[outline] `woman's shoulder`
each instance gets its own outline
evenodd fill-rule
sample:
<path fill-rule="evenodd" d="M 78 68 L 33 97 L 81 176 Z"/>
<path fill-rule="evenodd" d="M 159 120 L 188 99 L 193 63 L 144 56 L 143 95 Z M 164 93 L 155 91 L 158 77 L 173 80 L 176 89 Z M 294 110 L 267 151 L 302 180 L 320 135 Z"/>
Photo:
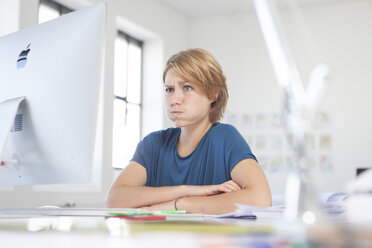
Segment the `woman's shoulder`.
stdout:
<path fill-rule="evenodd" d="M 224 143 L 233 143 L 237 141 L 235 140 L 239 140 L 242 139 L 242 135 L 240 133 L 233 125 L 225 123 L 221 123 L 220 122 L 213 124 L 213 128 L 210 136 L 211 136 L 213 140 L 223 140 Z"/>
<path fill-rule="evenodd" d="M 232 125 L 230 124 L 218 123 L 213 127 L 216 131 L 212 134 L 213 138 L 213 141 L 216 142 L 223 144 L 226 149 L 227 147 L 229 151 L 230 151 L 234 149 L 245 152 L 245 151 L 249 151 L 250 154 L 252 152 L 251 151 L 245 139 L 239 131 Z"/>
<path fill-rule="evenodd" d="M 230 124 L 217 122 L 218 123 L 213 124 L 213 128 L 214 132 L 216 132 L 220 134 L 231 134 L 233 131 L 234 133 L 238 132 L 238 131 L 234 126 Z"/>
<path fill-rule="evenodd" d="M 155 141 L 162 142 L 170 139 L 176 136 L 174 135 L 180 132 L 179 128 L 166 128 L 168 129 L 160 130 L 152 132 L 145 136 L 143 140 L 146 142 L 151 142 L 153 143 Z"/>

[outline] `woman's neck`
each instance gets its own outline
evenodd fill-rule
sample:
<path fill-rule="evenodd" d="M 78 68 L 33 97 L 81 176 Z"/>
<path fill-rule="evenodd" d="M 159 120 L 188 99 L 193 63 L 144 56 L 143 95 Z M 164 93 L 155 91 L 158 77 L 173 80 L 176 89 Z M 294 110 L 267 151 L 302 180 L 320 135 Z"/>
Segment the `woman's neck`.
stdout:
<path fill-rule="evenodd" d="M 196 147 L 205 134 L 207 133 L 212 124 L 209 120 L 210 119 L 206 119 L 206 121 L 204 121 L 195 126 L 182 127 L 178 142 L 178 151 L 181 156 L 186 156 L 192 152 Z"/>

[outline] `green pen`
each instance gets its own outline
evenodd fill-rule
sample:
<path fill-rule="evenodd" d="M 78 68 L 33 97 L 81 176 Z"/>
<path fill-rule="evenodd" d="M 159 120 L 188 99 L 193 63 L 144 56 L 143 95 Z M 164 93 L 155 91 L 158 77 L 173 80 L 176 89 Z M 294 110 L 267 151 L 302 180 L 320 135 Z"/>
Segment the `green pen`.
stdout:
<path fill-rule="evenodd" d="M 153 212 L 143 211 L 137 211 L 127 210 L 129 211 L 121 212 L 108 212 L 109 215 L 120 216 L 120 215 L 124 216 L 133 215 L 153 215 Z"/>
<path fill-rule="evenodd" d="M 186 212 L 186 210 L 163 210 L 159 211 L 154 211 L 154 214 L 185 214 Z"/>

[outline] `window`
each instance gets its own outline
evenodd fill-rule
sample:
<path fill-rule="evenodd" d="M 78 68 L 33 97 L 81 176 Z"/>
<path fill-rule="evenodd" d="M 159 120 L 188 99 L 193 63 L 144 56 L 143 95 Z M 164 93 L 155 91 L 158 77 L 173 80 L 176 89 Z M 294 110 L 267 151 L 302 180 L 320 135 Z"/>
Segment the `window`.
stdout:
<path fill-rule="evenodd" d="M 135 151 L 137 145 L 141 138 L 141 121 L 142 109 L 141 100 L 142 84 L 141 80 L 142 68 L 142 42 L 135 39 L 119 31 L 115 41 L 114 89 L 113 137 L 113 150 L 112 159 L 114 168 L 124 168 L 132 157 Z"/>
<path fill-rule="evenodd" d="M 38 21 L 39 24 L 56 18 L 67 13 L 71 12 L 72 10 L 60 4 L 50 0 L 40 0 L 39 4 Z"/>

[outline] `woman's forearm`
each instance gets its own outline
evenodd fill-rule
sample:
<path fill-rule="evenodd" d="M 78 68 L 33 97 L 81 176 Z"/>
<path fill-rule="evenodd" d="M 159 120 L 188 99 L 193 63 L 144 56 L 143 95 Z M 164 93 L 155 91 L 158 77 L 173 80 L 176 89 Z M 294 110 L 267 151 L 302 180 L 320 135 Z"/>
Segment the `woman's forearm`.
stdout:
<path fill-rule="evenodd" d="M 106 206 L 114 208 L 137 208 L 150 206 L 175 200 L 182 197 L 199 196 L 205 196 L 218 194 L 222 192 L 230 192 L 240 190 L 240 188 L 234 181 L 228 181 L 218 185 L 209 185 L 201 186 L 185 185 L 175 186 L 157 187 L 135 186 L 129 186 L 117 185 L 111 188 L 106 201 Z"/>
<path fill-rule="evenodd" d="M 148 206 L 165 202 L 173 200 L 178 198 L 183 197 L 189 196 L 190 189 L 184 185 L 179 186 L 155 187 L 137 186 L 139 187 L 125 186 L 118 186 L 114 188 L 110 189 L 106 202 L 107 207 L 114 208 L 138 208 Z"/>
<path fill-rule="evenodd" d="M 235 211 L 236 207 L 235 203 L 239 203 L 249 205 L 267 207 L 271 206 L 271 195 L 256 192 L 245 189 L 240 190 L 227 193 L 208 196 L 198 196 L 186 197 L 182 198 L 177 201 L 177 209 L 185 210 L 189 213 L 219 214 L 223 214 Z"/>

